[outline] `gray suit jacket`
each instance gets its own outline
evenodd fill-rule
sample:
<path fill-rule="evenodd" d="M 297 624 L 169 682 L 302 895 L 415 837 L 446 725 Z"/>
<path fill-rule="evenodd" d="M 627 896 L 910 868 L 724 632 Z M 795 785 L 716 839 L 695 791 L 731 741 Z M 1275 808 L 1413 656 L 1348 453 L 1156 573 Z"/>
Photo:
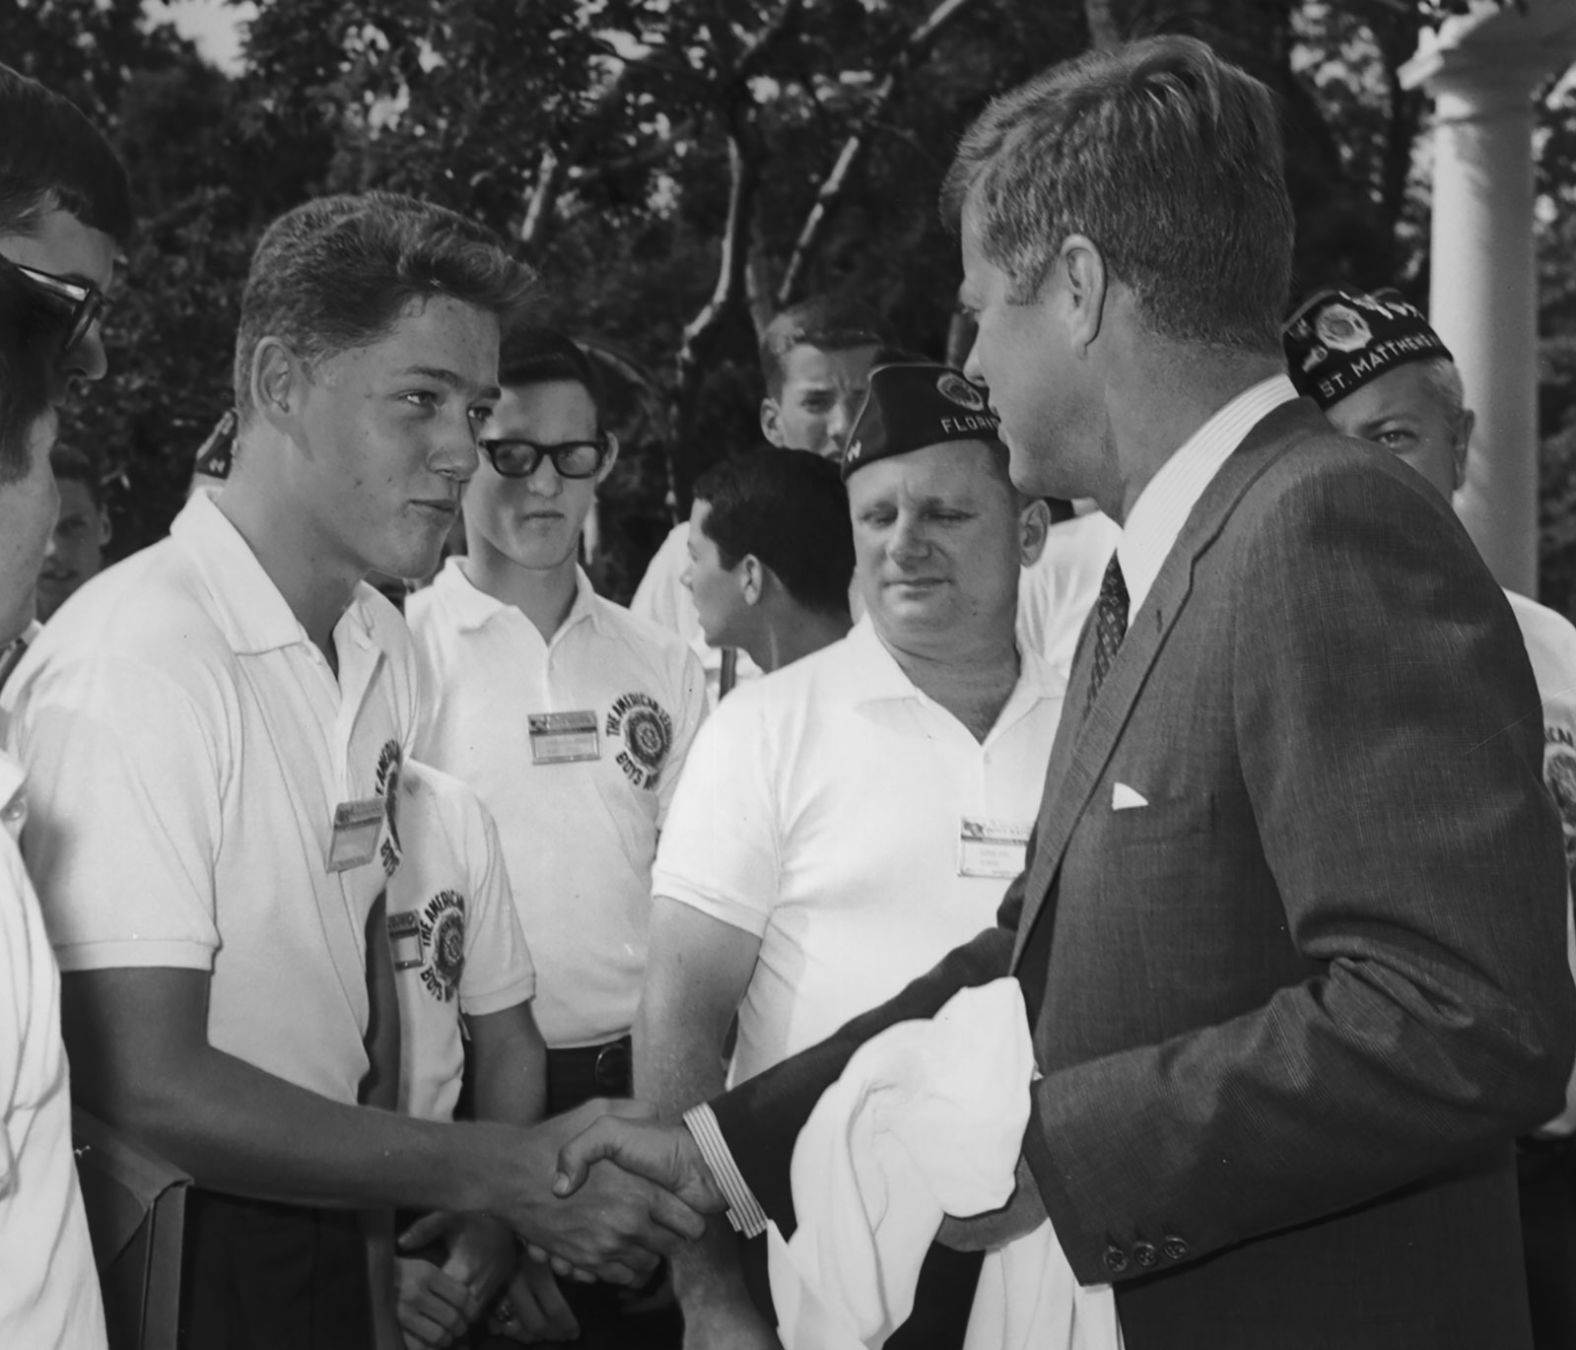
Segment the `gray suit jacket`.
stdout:
<path fill-rule="evenodd" d="M 1090 644 L 1081 643 L 1026 872 L 1010 889 L 997 924 L 881 1008 L 713 1104 L 730 1147 L 769 1214 L 791 1232 L 788 1162 L 802 1120 L 859 1043 L 895 1021 L 932 1014 L 956 989 L 1015 971 L 1029 998 L 1041 1078 L 1023 1152 L 1073 1269 L 1084 1282 L 1114 1281 L 1128 1347 L 1517 1347 L 1528 1343 L 1510 1139 L 1557 1110 L 1576 1045 L 1576 998 L 1563 958 L 1565 880 L 1559 823 L 1542 787 L 1539 701 L 1512 613 L 1460 526 L 1420 479 L 1389 456 L 1335 435 L 1311 403 L 1297 402 L 1264 419 L 1207 488 L 1138 612 L 1096 701 L 1085 709 Z M 1141 809 L 1112 810 L 1117 782 L 1148 799 Z"/>

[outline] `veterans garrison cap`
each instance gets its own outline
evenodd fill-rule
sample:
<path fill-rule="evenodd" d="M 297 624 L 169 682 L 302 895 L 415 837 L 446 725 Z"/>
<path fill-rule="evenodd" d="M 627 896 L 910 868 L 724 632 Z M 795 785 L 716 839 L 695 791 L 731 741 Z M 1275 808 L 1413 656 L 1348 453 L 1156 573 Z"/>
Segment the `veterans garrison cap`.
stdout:
<path fill-rule="evenodd" d="M 905 454 L 933 445 L 962 440 L 978 440 L 999 444 L 999 419 L 989 408 L 987 391 L 950 366 L 926 363 L 895 363 L 875 366 L 871 371 L 867 395 L 856 419 L 841 466 L 845 481 L 856 470 L 881 459 Z"/>
<path fill-rule="evenodd" d="M 1326 410 L 1370 381 L 1407 362 L 1452 356 L 1422 314 L 1392 289 L 1371 294 L 1330 288 L 1313 296 L 1301 306 L 1283 328 L 1283 341 L 1291 378 L 1299 393 L 1312 398 Z"/>

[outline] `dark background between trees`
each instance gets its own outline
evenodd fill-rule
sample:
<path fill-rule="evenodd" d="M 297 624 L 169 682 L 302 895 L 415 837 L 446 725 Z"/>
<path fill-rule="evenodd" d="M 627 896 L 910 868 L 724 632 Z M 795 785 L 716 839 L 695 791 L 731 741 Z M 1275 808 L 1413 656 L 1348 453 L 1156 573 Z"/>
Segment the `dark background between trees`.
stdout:
<path fill-rule="evenodd" d="M 1280 94 L 1298 231 L 1296 291 L 1330 281 L 1399 286 L 1427 303 L 1427 183 L 1414 152 L 1427 128 L 1427 98 L 1400 90 L 1396 72 L 1415 50 L 1420 29 L 1465 0 L 1034 0 L 446 0 L 264 0 L 236 76 L 213 69 L 170 27 L 145 23 L 139 0 L 0 0 L 0 58 L 70 95 L 111 134 L 129 166 L 140 209 L 108 331 L 113 369 L 65 430 L 110 469 L 118 555 L 160 538 L 183 498 L 192 452 L 229 402 L 229 354 L 249 249 L 272 216 L 316 193 L 384 187 L 414 193 L 482 218 L 542 273 L 542 314 L 597 343 L 621 373 L 626 453 L 605 491 L 597 579 L 604 591 L 625 599 L 697 472 L 719 455 L 758 440 L 755 335 L 777 305 L 840 287 L 886 312 L 909 346 L 941 357 L 955 343 L 956 245 L 936 220 L 935 194 L 957 136 L 990 97 L 1089 45 L 1157 31 L 1194 32 L 1252 70 Z M 1552 85 L 1540 95 L 1540 186 L 1554 207 L 1541 226 L 1542 598 L 1569 614 L 1576 605 L 1576 195 L 1576 94 Z"/>

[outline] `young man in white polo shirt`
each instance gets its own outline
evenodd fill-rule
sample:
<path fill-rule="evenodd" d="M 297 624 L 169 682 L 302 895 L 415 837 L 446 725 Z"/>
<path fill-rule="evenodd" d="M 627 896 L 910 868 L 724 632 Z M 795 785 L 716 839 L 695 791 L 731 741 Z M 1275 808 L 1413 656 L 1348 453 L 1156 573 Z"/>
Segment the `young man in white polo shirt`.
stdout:
<path fill-rule="evenodd" d="M 105 1345 L 104 1317 L 72 1151 L 69 1072 L 59 1027 L 59 975 L 37 899 L 16 847 L 29 810 L 22 766 L 0 750 L 0 1346 L 61 1346 L 89 1350 Z M 0 260 L 0 579 L 0 650 L 16 639 L 32 620 L 34 583 L 52 530 L 58 499 L 49 456 L 58 422 L 49 394 L 63 386 L 58 366 L 81 307 Z"/>
<path fill-rule="evenodd" d="M 628 1094 L 629 1033 L 643 977 L 650 908 L 650 868 L 667 807 L 705 707 L 704 680 L 697 661 L 680 640 L 596 595 L 578 563 L 580 532 L 599 483 L 612 468 L 617 443 L 600 427 L 594 369 L 572 340 L 553 329 L 522 328 L 505 337 L 500 360 L 501 395 L 481 432 L 483 462 L 464 499 L 467 555 L 450 560 L 431 587 L 411 597 L 406 607 L 426 689 L 416 754 L 474 787 L 497 820 L 518 912 L 538 970 L 535 1016 L 548 1046 L 549 1111 L 565 1110 L 592 1096 Z"/>
<path fill-rule="evenodd" d="M 765 392 L 760 408 L 760 426 L 769 446 L 801 450 L 835 461 L 840 459 L 868 387 L 868 376 L 879 348 L 889 341 L 885 324 L 864 306 L 826 294 L 793 305 L 775 316 L 762 334 L 759 353 Z M 675 526 L 650 562 L 630 605 L 631 611 L 680 635 L 694 650 L 704 666 L 712 702 L 717 699 L 724 651 L 707 643 L 693 601 L 681 578 L 689 562 L 690 520 Z M 755 678 L 760 669 L 740 652 L 737 672 L 740 678 Z"/>
<path fill-rule="evenodd" d="M 628 1281 L 695 1223 L 674 1198 L 605 1174 L 600 1212 L 570 1208 L 550 1194 L 553 1152 L 578 1124 L 441 1126 L 355 1105 L 370 1070 L 389 1082 L 398 1064 L 370 1063 L 364 1040 L 398 1015 L 368 993 L 393 987 L 382 910 L 385 883 L 403 856 L 394 803 L 415 716 L 415 664 L 400 616 L 361 580 L 369 570 L 415 576 L 433 564 L 476 462 L 474 430 L 494 399 L 499 325 L 521 302 L 530 281 L 479 226 L 410 198 L 378 194 L 312 201 L 274 222 L 253 258 L 237 341 L 236 392 L 241 427 L 234 471 L 219 497 L 194 496 L 164 541 L 94 579 L 48 627 L 5 689 L 12 744 L 40 778 L 26 844 L 62 970 L 62 1018 L 82 1102 L 194 1175 L 184 1313 L 190 1342 L 245 1347 L 366 1345 L 371 1322 L 364 1245 L 355 1212 L 407 1207 L 490 1211 L 562 1259 Z"/>
<path fill-rule="evenodd" d="M 887 998 L 993 919 L 1004 883 L 1020 871 L 1062 703 L 1062 683 L 1014 638 L 1019 571 L 1043 546 L 1047 509 L 1015 493 L 984 393 L 946 366 L 878 366 L 844 461 L 864 617 L 848 637 L 733 694 L 699 736 L 663 837 L 655 873 L 652 945 L 636 1036 L 636 1087 L 670 1112 L 720 1092 L 723 1039 L 736 1011 L 739 1039 L 730 1070 L 734 1082 L 765 1070 Z M 750 1304 L 731 1233 L 675 1258 L 675 1275 L 694 1345 L 769 1347 L 772 1328 Z M 979 1266 L 951 1252 L 937 1257 L 920 1281 L 921 1302 L 891 1346 L 960 1344 Z"/>

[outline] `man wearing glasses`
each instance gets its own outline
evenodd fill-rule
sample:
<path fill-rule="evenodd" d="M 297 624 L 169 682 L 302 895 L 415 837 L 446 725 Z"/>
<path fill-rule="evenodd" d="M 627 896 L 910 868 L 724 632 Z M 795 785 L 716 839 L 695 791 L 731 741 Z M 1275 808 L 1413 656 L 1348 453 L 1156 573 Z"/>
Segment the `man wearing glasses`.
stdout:
<path fill-rule="evenodd" d="M 600 426 L 595 370 L 574 341 L 554 330 L 527 328 L 505 338 L 500 357 L 501 396 L 481 433 L 482 462 L 462 504 L 468 554 L 451 560 L 430 588 L 411 597 L 406 608 L 420 663 L 424 696 L 415 756 L 471 784 L 495 816 L 524 933 L 538 969 L 535 1015 L 548 1048 L 548 1111 L 554 1114 L 591 1097 L 629 1094 L 629 1037 L 645 967 L 651 872 L 657 837 L 705 704 L 703 671 L 682 640 L 595 594 L 579 563 L 580 534 L 597 489 L 616 461 L 617 441 Z M 504 1317 L 526 1333 L 572 1335 L 577 1316 L 586 1345 L 661 1345 L 671 1328 L 625 1323 L 613 1290 L 561 1291 L 544 1266 L 525 1264 L 538 1306 L 525 1305 L 520 1281 Z"/>
<path fill-rule="evenodd" d="M 131 233 L 132 209 L 126 174 L 106 140 L 71 102 L 10 68 L 0 64 L 0 247 L 0 257 L 17 266 L 33 285 L 55 291 L 65 302 L 78 304 L 80 325 L 68 342 L 64 373 L 67 379 L 97 380 L 107 372 L 107 361 L 101 335 L 103 295 L 112 281 L 118 244 Z"/>

